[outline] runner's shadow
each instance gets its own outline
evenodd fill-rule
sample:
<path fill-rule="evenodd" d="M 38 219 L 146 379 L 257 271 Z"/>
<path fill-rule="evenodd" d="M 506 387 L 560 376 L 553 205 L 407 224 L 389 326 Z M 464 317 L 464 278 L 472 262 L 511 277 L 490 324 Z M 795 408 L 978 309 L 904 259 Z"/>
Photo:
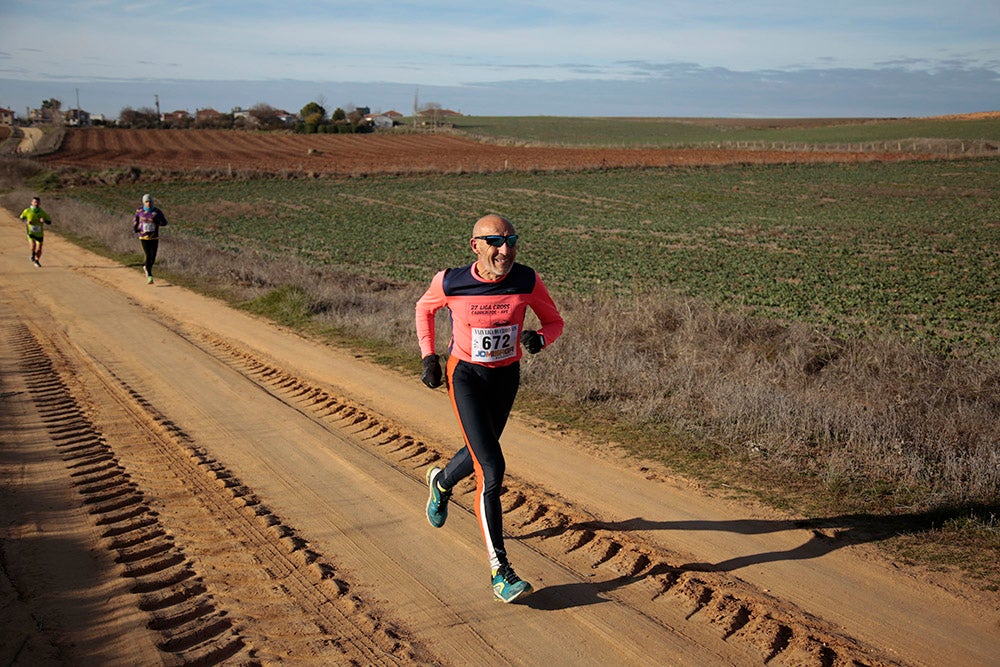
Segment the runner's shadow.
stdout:
<path fill-rule="evenodd" d="M 577 582 L 544 587 L 524 599 L 523 604 L 534 609 L 545 611 L 555 611 L 592 605 L 612 601 L 601 595 L 654 576 L 669 573 L 678 573 L 679 569 L 660 563 L 639 575 L 633 576 L 623 576 L 601 582 Z"/>
<path fill-rule="evenodd" d="M 946 521 L 974 516 L 988 517 L 1000 514 L 1000 505 L 962 505 L 936 508 L 925 512 L 896 515 L 852 514 L 831 517 L 794 520 L 766 520 L 746 519 L 723 521 L 653 521 L 639 517 L 617 522 L 588 521 L 557 528 L 547 528 L 520 537 L 524 539 L 535 537 L 551 537 L 575 531 L 606 532 L 658 531 L 665 530 L 692 531 L 717 531 L 748 535 L 807 530 L 811 536 L 800 545 L 790 549 L 738 556 L 716 563 L 689 563 L 676 567 L 680 571 L 728 572 L 764 563 L 818 558 L 847 546 L 878 542 L 901 535 L 915 535 L 941 527 Z"/>

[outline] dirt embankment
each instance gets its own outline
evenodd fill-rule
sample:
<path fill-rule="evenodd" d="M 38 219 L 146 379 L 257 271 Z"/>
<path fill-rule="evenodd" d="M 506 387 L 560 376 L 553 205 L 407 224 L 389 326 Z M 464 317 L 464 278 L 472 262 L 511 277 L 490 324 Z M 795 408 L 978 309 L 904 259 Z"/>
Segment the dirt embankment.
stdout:
<path fill-rule="evenodd" d="M 29 154 L 36 150 L 42 140 L 43 132 L 40 128 L 27 127 L 22 129 L 23 136 L 18 147 L 18 152 L 24 154 Z"/>

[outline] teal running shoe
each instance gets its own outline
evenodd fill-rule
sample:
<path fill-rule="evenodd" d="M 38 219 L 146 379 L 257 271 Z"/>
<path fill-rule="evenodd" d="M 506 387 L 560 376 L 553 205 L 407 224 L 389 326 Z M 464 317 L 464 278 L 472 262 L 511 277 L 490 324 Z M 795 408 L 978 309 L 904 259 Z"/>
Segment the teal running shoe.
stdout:
<path fill-rule="evenodd" d="M 432 467 L 427 470 L 425 478 L 429 488 L 429 497 L 426 508 L 426 514 L 429 522 L 433 527 L 438 528 L 442 527 L 446 521 L 448 510 L 448 505 L 452 492 L 451 490 L 442 490 L 437 484 L 437 480 L 443 470 L 437 467 Z"/>
<path fill-rule="evenodd" d="M 510 603 L 531 593 L 533 589 L 529 583 L 520 579 L 509 564 L 504 564 L 492 571 L 492 585 L 494 594 L 499 601 L 506 603 Z"/>

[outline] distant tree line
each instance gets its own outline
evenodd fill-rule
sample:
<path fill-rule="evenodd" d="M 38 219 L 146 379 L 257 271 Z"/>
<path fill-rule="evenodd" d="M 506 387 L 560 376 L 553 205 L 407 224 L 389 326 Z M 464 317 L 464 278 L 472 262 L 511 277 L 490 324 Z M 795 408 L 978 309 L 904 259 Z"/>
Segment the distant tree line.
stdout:
<path fill-rule="evenodd" d="M 265 103 L 259 103 L 245 112 L 180 114 L 176 113 L 160 114 L 151 107 L 133 108 L 129 106 L 122 108 L 119 114 L 118 126 L 141 129 L 252 129 L 269 130 L 290 129 L 298 133 L 362 133 L 374 131 L 373 125 L 364 117 L 369 113 L 367 108 L 351 108 L 347 111 L 338 107 L 330 115 L 320 102 L 310 102 L 300 110 L 297 117 L 289 118 L 281 111 Z"/>
<path fill-rule="evenodd" d="M 294 126 L 295 132 L 308 134 L 317 133 L 358 133 L 371 132 L 374 128 L 365 117 L 369 113 L 368 109 L 352 108 L 350 112 L 338 107 L 330 116 L 320 102 L 310 102 L 299 111 L 299 117 Z"/>
<path fill-rule="evenodd" d="M 230 129 L 291 130 L 297 133 L 365 133 L 375 131 L 375 126 L 369 118 L 370 108 L 347 105 L 347 110 L 339 107 L 329 114 L 321 98 L 305 105 L 295 117 L 264 103 L 259 103 L 245 111 L 238 108 L 228 113 L 211 110 L 199 110 L 193 115 L 185 111 L 162 113 L 157 109 L 147 106 L 136 108 L 128 106 L 121 108 L 117 122 L 89 120 L 90 124 L 110 125 L 115 124 L 121 127 L 140 129 Z M 42 102 L 36 121 L 60 124 L 62 101 L 52 98 Z M 424 106 L 423 115 L 431 117 L 437 126 L 438 116 L 432 113 L 439 105 L 433 103 Z"/>
<path fill-rule="evenodd" d="M 237 108 L 227 113 L 209 109 L 201 109 L 192 114 L 186 111 L 160 112 L 159 107 L 122 107 L 117 121 L 92 118 L 84 111 L 74 124 L 87 125 L 116 125 L 120 127 L 143 129 L 192 129 L 289 130 L 302 134 L 352 134 L 375 131 L 375 123 L 371 118 L 369 108 L 347 105 L 346 109 L 339 107 L 328 113 L 321 96 L 318 101 L 310 102 L 300 109 L 298 115 L 293 115 L 262 102 L 246 110 Z M 31 121 L 62 125 L 67 112 L 62 110 L 62 101 L 53 98 L 42 101 L 40 108 L 32 112 Z M 439 104 L 432 103 L 422 106 L 421 116 L 431 119 L 435 126 L 439 124 Z M 383 117 L 375 120 L 380 123 L 390 122 Z"/>

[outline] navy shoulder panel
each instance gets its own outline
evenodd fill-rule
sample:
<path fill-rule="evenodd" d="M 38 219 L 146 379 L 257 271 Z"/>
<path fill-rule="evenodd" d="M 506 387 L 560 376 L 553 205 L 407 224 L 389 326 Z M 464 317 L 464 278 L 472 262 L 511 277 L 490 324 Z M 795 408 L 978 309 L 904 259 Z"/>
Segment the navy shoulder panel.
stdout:
<path fill-rule="evenodd" d="M 510 294 L 529 294 L 535 289 L 536 275 L 532 268 L 516 263 L 504 279 L 495 283 L 478 281 L 472 274 L 472 264 L 464 267 L 447 269 L 443 279 L 443 291 L 446 296 L 490 296 Z"/>

